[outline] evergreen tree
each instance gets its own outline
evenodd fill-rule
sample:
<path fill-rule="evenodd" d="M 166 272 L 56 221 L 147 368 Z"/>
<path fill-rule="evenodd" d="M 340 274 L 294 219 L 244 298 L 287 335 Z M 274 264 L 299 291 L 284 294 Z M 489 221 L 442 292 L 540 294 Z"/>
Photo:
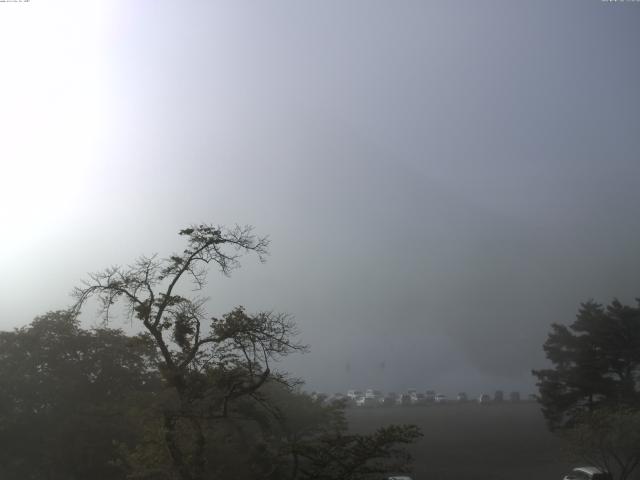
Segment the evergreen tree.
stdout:
<path fill-rule="evenodd" d="M 545 354 L 552 364 L 552 368 L 532 371 L 538 380 L 539 400 L 550 428 L 554 429 L 573 426 L 582 413 L 593 411 L 602 406 L 637 406 L 640 399 L 638 384 L 640 369 L 640 299 L 637 307 L 625 305 L 614 299 L 607 307 L 593 301 L 582 303 L 575 321 L 569 326 L 554 324 L 544 345 Z"/>

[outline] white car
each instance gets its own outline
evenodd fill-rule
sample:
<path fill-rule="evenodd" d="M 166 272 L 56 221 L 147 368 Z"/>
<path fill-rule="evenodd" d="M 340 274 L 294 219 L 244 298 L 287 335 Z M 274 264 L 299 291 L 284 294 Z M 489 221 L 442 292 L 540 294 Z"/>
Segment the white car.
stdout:
<path fill-rule="evenodd" d="M 447 396 L 443 394 L 436 394 L 434 398 L 435 403 L 446 403 L 447 401 Z"/>
<path fill-rule="evenodd" d="M 381 391 L 379 390 L 371 389 L 367 389 L 365 393 L 365 397 L 370 398 L 378 398 L 383 396 Z"/>
<path fill-rule="evenodd" d="M 487 394 L 481 394 L 478 398 L 478 403 L 484 404 L 492 402 L 491 401 L 491 397 Z"/>
<path fill-rule="evenodd" d="M 604 471 L 597 467 L 588 466 L 574 468 L 571 472 L 565 474 L 562 478 L 562 480 L 612 480 L 613 478 L 609 472 Z"/>
<path fill-rule="evenodd" d="M 355 403 L 357 407 L 374 407 L 379 405 L 379 403 L 377 399 L 370 397 L 362 396 L 357 398 L 356 397 Z"/>
<path fill-rule="evenodd" d="M 350 399 L 355 401 L 358 397 L 364 396 L 364 395 L 361 391 L 353 389 L 347 391 L 347 397 Z"/>

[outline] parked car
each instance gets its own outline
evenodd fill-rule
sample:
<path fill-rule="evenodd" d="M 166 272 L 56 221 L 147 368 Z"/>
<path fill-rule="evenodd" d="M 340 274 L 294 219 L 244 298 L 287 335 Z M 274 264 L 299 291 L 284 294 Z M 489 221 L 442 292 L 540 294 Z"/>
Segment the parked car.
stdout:
<path fill-rule="evenodd" d="M 380 402 L 378 398 L 372 397 L 365 397 L 364 407 L 376 407 L 380 406 Z"/>
<path fill-rule="evenodd" d="M 386 407 L 395 405 L 397 401 L 397 395 L 394 393 L 389 393 L 381 399 L 381 405 Z"/>
<path fill-rule="evenodd" d="M 584 466 L 575 468 L 568 473 L 563 476 L 562 480 L 613 480 L 612 476 L 609 472 L 601 470 L 600 468 L 591 466 Z"/>
<path fill-rule="evenodd" d="M 383 396 L 381 391 L 379 390 L 371 389 L 367 389 L 365 393 L 365 397 L 372 398 L 378 398 Z"/>
<path fill-rule="evenodd" d="M 464 392 L 460 392 L 457 396 L 457 401 L 463 403 L 468 401 L 468 397 L 466 393 Z"/>
<path fill-rule="evenodd" d="M 478 398 L 478 403 L 483 404 L 490 403 L 491 401 L 491 397 L 487 394 L 481 394 Z"/>
<path fill-rule="evenodd" d="M 396 397 L 396 404 L 402 406 L 411 405 L 411 396 L 407 394 L 402 394 Z"/>
<path fill-rule="evenodd" d="M 426 403 L 426 399 L 424 394 L 418 393 L 414 393 L 410 395 L 412 405 L 423 405 Z"/>
<path fill-rule="evenodd" d="M 436 394 L 434 399 L 435 403 L 446 403 L 447 401 L 447 396 L 443 394 Z"/>
<path fill-rule="evenodd" d="M 352 389 L 347 391 L 347 397 L 350 399 L 355 401 L 358 397 L 360 397 L 364 396 L 363 392 L 358 390 Z"/>
<path fill-rule="evenodd" d="M 436 395 L 435 391 L 431 390 L 427 390 L 425 393 L 425 397 L 427 402 L 434 402 L 435 400 L 435 395 Z"/>
<path fill-rule="evenodd" d="M 379 403 L 377 399 L 372 397 L 361 396 L 356 399 L 356 406 L 359 407 L 374 407 L 379 406 Z"/>

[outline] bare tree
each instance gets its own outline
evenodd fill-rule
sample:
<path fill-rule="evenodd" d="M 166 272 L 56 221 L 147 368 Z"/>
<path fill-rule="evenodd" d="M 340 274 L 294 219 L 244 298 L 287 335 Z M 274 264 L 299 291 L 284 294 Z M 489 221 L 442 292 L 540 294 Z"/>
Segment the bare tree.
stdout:
<path fill-rule="evenodd" d="M 232 413 L 230 406 L 237 398 L 249 396 L 259 401 L 258 389 L 269 379 L 289 383 L 284 375 L 273 372 L 271 364 L 280 357 L 307 348 L 295 340 L 298 333 L 293 320 L 286 314 L 267 312 L 250 315 L 241 306 L 219 318 L 210 318 L 205 311 L 206 298 L 192 294 L 205 287 L 209 266 L 216 265 L 224 276 L 239 266 L 239 259 L 244 254 L 254 253 L 264 262 L 269 242 L 267 237 L 255 237 L 250 226 L 227 228 L 210 225 L 196 225 L 178 232 L 187 239 L 187 247 L 180 253 L 161 260 L 156 256 L 142 257 L 127 267 L 115 266 L 90 275 L 81 287 L 74 289 L 76 315 L 91 296 L 97 299 L 102 320 L 107 323 L 112 316 L 111 307 L 119 301 L 125 306 L 128 318 L 138 320 L 153 338 L 161 357 L 161 371 L 166 384 L 175 394 L 176 401 L 164 408 L 165 443 L 176 472 L 181 480 L 202 480 L 206 474 L 205 446 L 206 442 L 205 426 L 212 420 L 228 418 Z"/>

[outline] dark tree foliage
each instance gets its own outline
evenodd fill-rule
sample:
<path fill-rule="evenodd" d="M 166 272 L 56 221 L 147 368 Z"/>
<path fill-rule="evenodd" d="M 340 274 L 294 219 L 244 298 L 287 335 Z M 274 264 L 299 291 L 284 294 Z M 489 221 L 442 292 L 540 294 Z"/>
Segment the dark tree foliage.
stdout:
<path fill-rule="evenodd" d="M 166 444 L 165 410 L 177 401 L 173 389 L 161 376 L 154 342 L 146 335 L 127 337 L 121 331 L 102 328 L 83 330 L 69 312 L 53 312 L 36 319 L 30 326 L 10 332 L 0 332 L 0 464 L 0 477 L 4 480 L 123 480 L 127 479 L 172 480 L 180 477 Z M 293 480 L 322 479 L 331 480 L 380 478 L 384 473 L 407 471 L 410 459 L 403 447 L 421 435 L 414 426 L 390 426 L 367 436 L 349 433 L 343 403 L 328 403 L 314 399 L 281 381 L 269 378 L 259 390 L 229 402 L 227 416 L 213 415 L 201 411 L 199 418 L 205 440 L 206 478 Z M 212 367 L 202 377 L 189 379 L 190 387 L 202 391 L 220 388 L 221 374 Z M 193 440 L 192 431 L 180 422 L 175 438 L 185 449 Z M 205 408 L 205 396 L 200 396 L 199 408 Z"/>
<path fill-rule="evenodd" d="M 269 402 L 279 413 L 269 431 L 271 436 L 268 442 L 274 453 L 271 465 L 275 466 L 270 475 L 262 478 L 297 480 L 353 480 L 378 479 L 392 472 L 406 472 L 410 466 L 411 458 L 404 447 L 418 439 L 422 435 L 418 428 L 412 425 L 394 425 L 382 428 L 369 435 L 350 433 L 345 416 L 345 401 L 328 402 L 321 397 L 316 399 L 304 394 L 297 394 L 279 387 L 269 389 L 267 398 Z"/>
<path fill-rule="evenodd" d="M 290 478 L 294 479 L 343 480 L 360 480 L 378 478 L 389 472 L 406 472 L 411 458 L 403 447 L 421 436 L 419 429 L 413 425 L 393 425 L 381 428 L 372 434 L 367 435 L 349 434 L 345 431 L 334 432 L 318 436 L 314 441 L 299 443 L 294 451 L 294 474 Z"/>
<path fill-rule="evenodd" d="M 126 305 L 129 317 L 137 319 L 151 336 L 159 353 L 162 377 L 174 395 L 162 411 L 164 443 L 171 457 L 171 465 L 181 480 L 198 480 L 209 476 L 210 466 L 207 461 L 207 432 L 218 420 L 228 418 L 234 414 L 235 404 L 244 397 L 254 395 L 269 378 L 287 382 L 284 376 L 272 373 L 270 364 L 280 357 L 306 348 L 295 341 L 296 327 L 288 315 L 265 311 L 251 316 L 240 307 L 218 319 L 209 317 L 205 310 L 206 299 L 183 293 L 201 290 L 206 282 L 209 265 L 216 265 L 225 276 L 239 265 L 240 255 L 254 252 L 262 261 L 267 252 L 268 239 L 253 236 L 251 227 L 222 228 L 210 225 L 198 225 L 179 231 L 188 244 L 184 250 L 165 259 L 142 257 L 129 267 L 113 267 L 92 275 L 83 287 L 74 289 L 77 312 L 90 297 L 98 298 L 104 322 L 109 320 L 112 306 L 120 299 Z"/>
<path fill-rule="evenodd" d="M 582 463 L 593 465 L 611 473 L 617 480 L 626 480 L 631 478 L 640 463 L 640 412 L 639 408 L 619 407 L 602 407 L 590 412 L 584 412 L 572 428 L 564 429 L 561 433 L 569 448 L 569 453 Z"/>
<path fill-rule="evenodd" d="M 421 436 L 419 430 L 412 425 L 388 426 L 368 435 L 355 434 L 348 431 L 344 403 L 325 404 L 278 382 L 266 381 L 258 396 L 239 399 L 233 415 L 207 422 L 203 430 L 206 440 L 207 478 L 232 478 L 236 480 L 252 480 L 257 478 L 267 480 L 352 480 L 379 479 L 390 472 L 407 472 L 410 466 L 411 458 L 404 447 Z M 134 473 L 131 478 L 162 480 L 171 480 L 177 477 L 171 471 L 171 459 L 163 445 L 161 428 L 151 429 L 144 445 L 128 456 Z"/>
<path fill-rule="evenodd" d="M 139 436 L 131 421 L 130 410 L 141 398 L 150 396 L 159 389 L 154 346 L 147 336 L 127 337 L 118 330 L 103 328 L 83 330 L 69 312 L 51 312 L 34 320 L 31 325 L 11 332 L 0 332 L 0 473 L 2 480 L 52 480 L 85 479 L 112 480 L 124 478 L 125 471 L 120 459 L 119 450 L 122 444 L 132 446 L 139 441 Z"/>
<path fill-rule="evenodd" d="M 553 368 L 532 371 L 538 380 L 539 400 L 550 428 L 555 429 L 574 426 L 584 412 L 590 412 L 601 407 L 637 406 L 640 399 L 638 384 L 640 369 L 640 305 L 635 307 L 621 304 L 617 299 L 606 307 L 593 301 L 581 304 L 576 320 L 569 326 L 554 324 L 544 346 L 547 357 L 553 364 Z"/>
<path fill-rule="evenodd" d="M 292 415 L 297 381 L 273 370 L 273 363 L 283 356 L 307 349 L 296 341 L 297 329 L 291 318 L 285 314 L 270 312 L 248 313 L 242 306 L 216 319 L 205 312 L 206 299 L 193 295 L 205 285 L 209 265 L 216 265 L 225 276 L 238 266 L 241 254 L 256 253 L 261 261 L 267 253 L 268 240 L 254 236 L 250 227 L 226 228 L 200 224 L 180 231 L 188 244 L 184 250 L 165 259 L 142 257 L 129 267 L 113 267 L 92 275 L 84 285 L 74 291 L 76 313 L 91 296 L 97 298 L 104 322 L 108 322 L 115 302 L 122 301 L 131 320 L 137 319 L 152 339 L 159 356 L 158 367 L 166 389 L 139 415 L 139 428 L 143 433 L 143 441 L 124 452 L 131 478 L 154 480 L 198 480 L 218 478 L 250 479 L 257 478 L 361 478 L 386 466 L 381 459 L 395 459 L 393 466 L 401 467 L 407 459 L 394 445 L 411 441 L 419 434 L 413 427 L 393 427 L 370 436 L 348 436 L 340 422 L 332 422 L 332 438 L 322 434 L 328 414 L 320 409 L 309 428 L 315 442 L 297 450 L 289 439 L 285 418 Z M 333 457 L 343 470 L 317 471 Z M 295 438 L 302 439 L 302 433 L 295 433 Z M 371 462 L 381 460 L 377 468 Z"/>

